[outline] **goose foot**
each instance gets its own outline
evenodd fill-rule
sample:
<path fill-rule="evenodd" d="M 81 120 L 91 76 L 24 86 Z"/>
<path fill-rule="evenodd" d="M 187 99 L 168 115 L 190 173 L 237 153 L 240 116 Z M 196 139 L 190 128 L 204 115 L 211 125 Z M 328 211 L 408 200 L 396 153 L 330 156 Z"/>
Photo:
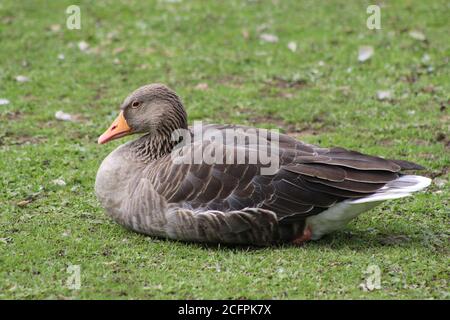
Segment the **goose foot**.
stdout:
<path fill-rule="evenodd" d="M 302 234 L 293 240 L 292 239 L 292 244 L 297 246 L 301 246 L 307 241 L 311 240 L 312 235 L 312 231 L 310 227 L 311 226 L 306 226 L 306 227 L 303 232 L 303 234 Z"/>

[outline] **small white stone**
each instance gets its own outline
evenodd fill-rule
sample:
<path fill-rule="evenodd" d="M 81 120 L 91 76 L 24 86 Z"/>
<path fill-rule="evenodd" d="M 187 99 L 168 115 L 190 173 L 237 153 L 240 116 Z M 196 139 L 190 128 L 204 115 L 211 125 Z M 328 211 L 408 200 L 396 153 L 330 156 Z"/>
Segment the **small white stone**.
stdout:
<path fill-rule="evenodd" d="M 274 43 L 278 42 L 278 37 L 276 35 L 265 33 L 264 33 L 260 35 L 260 39 L 265 42 L 272 43 Z"/>
<path fill-rule="evenodd" d="M 54 179 L 56 180 L 52 180 L 52 183 L 59 186 L 65 186 L 66 184 L 66 182 L 62 179 Z"/>
<path fill-rule="evenodd" d="M 291 41 L 287 44 L 289 45 L 287 46 L 290 51 L 295 52 L 296 52 L 297 48 L 297 43 L 293 41 Z"/>
<path fill-rule="evenodd" d="M 57 120 L 66 121 L 73 121 L 73 119 L 72 115 L 64 112 L 60 110 L 55 113 L 55 117 Z"/>
<path fill-rule="evenodd" d="M 391 98 L 392 96 L 392 92 L 389 90 L 379 90 L 381 91 L 377 91 L 377 99 L 381 101 L 386 100 L 392 99 Z"/>
<path fill-rule="evenodd" d="M 18 82 L 22 83 L 30 81 L 31 80 L 27 77 L 22 75 L 17 75 L 19 76 L 16 76 L 15 80 Z"/>
<path fill-rule="evenodd" d="M 58 54 L 57 58 L 60 60 L 64 60 L 65 59 L 65 55 L 63 54 Z"/>
<path fill-rule="evenodd" d="M 57 24 L 53 24 L 50 26 L 50 30 L 53 32 L 59 32 L 61 29 L 61 25 Z"/>
<path fill-rule="evenodd" d="M 209 87 L 207 83 L 198 83 L 195 87 L 195 89 L 205 91 L 206 89 L 207 91 Z"/>
<path fill-rule="evenodd" d="M 78 47 L 81 51 L 85 51 L 89 48 L 89 44 L 88 43 L 84 41 L 80 41 L 79 43 L 78 41 Z"/>
<path fill-rule="evenodd" d="M 358 57 L 358 61 L 363 62 L 364 62 L 368 60 L 373 56 L 374 52 L 374 48 L 371 46 L 362 46 L 359 48 Z"/>
<path fill-rule="evenodd" d="M 8 99 L 0 98 L 0 105 L 6 105 L 10 103 L 10 101 Z"/>
<path fill-rule="evenodd" d="M 420 31 L 416 30 L 412 30 L 409 32 L 409 36 L 414 39 L 417 40 L 421 41 L 425 41 L 426 40 L 426 36 Z"/>
<path fill-rule="evenodd" d="M 429 54 L 424 54 L 421 60 L 423 63 L 427 63 L 430 62 L 431 58 L 430 58 Z"/>

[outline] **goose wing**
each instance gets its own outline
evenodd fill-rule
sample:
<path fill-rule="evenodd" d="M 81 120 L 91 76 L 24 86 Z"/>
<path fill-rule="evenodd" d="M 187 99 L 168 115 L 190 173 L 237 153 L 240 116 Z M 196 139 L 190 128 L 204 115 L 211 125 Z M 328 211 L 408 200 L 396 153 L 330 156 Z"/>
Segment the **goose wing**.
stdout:
<path fill-rule="evenodd" d="M 191 151 L 183 154 L 187 161 L 176 163 L 170 157 L 163 159 L 153 167 L 149 175 L 157 191 L 170 203 L 178 203 L 186 208 L 198 211 L 215 210 L 223 212 L 241 210 L 245 208 L 261 208 L 273 211 L 279 220 L 291 221 L 320 213 L 336 203 L 349 198 L 357 199 L 373 194 L 387 183 L 398 178 L 401 169 L 420 169 L 421 167 L 409 162 L 389 160 L 339 148 L 321 148 L 298 141 L 281 133 L 278 137 L 279 167 L 275 173 L 268 175 L 261 174 L 261 169 L 265 166 L 259 161 L 249 164 L 249 160 L 257 149 L 266 143 L 270 138 L 255 145 L 248 141 L 244 144 L 238 145 L 205 141 L 194 142 L 182 149 Z M 192 155 L 196 150 L 210 156 L 209 160 L 198 163 L 192 163 Z M 214 128 L 223 132 L 228 129 L 249 128 L 232 126 L 215 126 Z M 245 159 L 245 163 L 237 164 L 238 159 Z M 224 152 L 210 152 L 215 148 Z M 255 135 L 259 133 L 258 129 L 252 129 Z M 235 160 L 227 163 L 227 158 Z"/>

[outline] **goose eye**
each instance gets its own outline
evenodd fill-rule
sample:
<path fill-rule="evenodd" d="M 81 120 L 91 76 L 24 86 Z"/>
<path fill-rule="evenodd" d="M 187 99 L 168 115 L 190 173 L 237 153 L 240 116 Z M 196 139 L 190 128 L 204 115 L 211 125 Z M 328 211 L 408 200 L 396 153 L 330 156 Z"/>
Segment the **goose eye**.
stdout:
<path fill-rule="evenodd" d="M 138 108 L 139 107 L 141 103 L 138 101 L 134 101 L 131 105 L 132 108 Z"/>

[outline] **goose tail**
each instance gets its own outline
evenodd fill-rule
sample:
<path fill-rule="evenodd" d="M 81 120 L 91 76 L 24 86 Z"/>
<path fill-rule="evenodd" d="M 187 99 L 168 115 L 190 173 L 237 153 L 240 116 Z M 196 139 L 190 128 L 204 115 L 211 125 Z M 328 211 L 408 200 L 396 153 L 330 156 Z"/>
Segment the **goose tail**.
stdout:
<path fill-rule="evenodd" d="M 350 202 L 355 204 L 360 203 L 375 202 L 387 200 L 400 198 L 409 196 L 413 193 L 424 189 L 429 186 L 432 180 L 426 177 L 415 175 L 403 175 L 397 179 L 389 182 L 375 193 L 369 196 L 351 201 Z"/>

